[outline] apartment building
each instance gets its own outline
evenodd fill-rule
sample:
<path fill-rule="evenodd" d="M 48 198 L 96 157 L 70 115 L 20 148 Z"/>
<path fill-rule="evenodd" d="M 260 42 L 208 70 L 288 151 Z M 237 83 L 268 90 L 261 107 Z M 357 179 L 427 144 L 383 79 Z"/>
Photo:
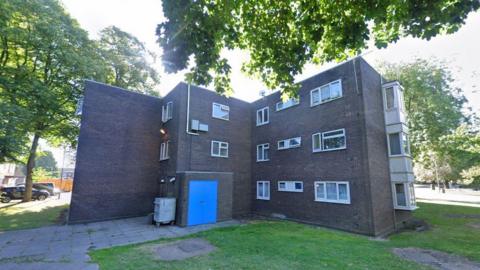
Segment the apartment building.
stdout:
<path fill-rule="evenodd" d="M 369 235 L 379 235 L 389 233 L 409 218 L 416 207 L 413 186 L 412 162 L 410 157 L 405 113 L 403 109 L 402 88 L 398 82 L 384 82 L 379 74 L 361 58 L 355 58 L 300 82 L 299 96 L 283 102 L 278 91 L 251 103 L 237 99 L 224 97 L 204 88 L 181 83 L 161 99 L 138 94 L 95 82 L 87 82 L 86 85 L 69 222 L 82 222 L 143 215 L 152 212 L 154 197 L 175 197 L 177 201 L 176 224 L 188 226 L 254 215 L 304 222 Z"/>

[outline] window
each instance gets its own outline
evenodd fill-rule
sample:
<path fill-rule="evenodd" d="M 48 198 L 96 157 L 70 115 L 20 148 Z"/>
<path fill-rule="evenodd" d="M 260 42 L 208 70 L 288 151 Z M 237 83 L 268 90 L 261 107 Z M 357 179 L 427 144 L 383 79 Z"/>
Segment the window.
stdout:
<path fill-rule="evenodd" d="M 299 102 L 300 102 L 298 98 L 291 98 L 284 102 L 280 101 L 281 102 L 276 103 L 276 111 L 279 111 L 299 104 Z"/>
<path fill-rule="evenodd" d="M 388 110 L 392 109 L 396 107 L 395 104 L 395 96 L 394 89 L 393 87 L 389 87 L 385 89 L 386 109 Z"/>
<path fill-rule="evenodd" d="M 342 97 L 342 89 L 341 80 L 337 80 L 312 90 L 310 93 L 311 101 L 311 106 L 314 106 Z"/>
<path fill-rule="evenodd" d="M 216 103 L 213 103 L 212 108 L 212 117 L 215 118 L 226 120 L 229 120 L 229 106 L 224 105 Z"/>
<path fill-rule="evenodd" d="M 162 122 L 164 122 L 164 123 L 171 119 L 172 119 L 173 111 L 173 102 L 168 102 L 166 105 L 162 106 Z"/>
<path fill-rule="evenodd" d="M 303 192 L 303 182 L 299 181 L 279 181 L 278 184 L 278 189 L 279 191 L 290 192 Z"/>
<path fill-rule="evenodd" d="M 337 203 L 350 204 L 350 199 L 349 182 L 338 182 L 320 181 L 316 181 L 315 184 L 315 201 Z"/>
<path fill-rule="evenodd" d="M 267 143 L 265 144 L 263 144 L 257 145 L 257 160 L 258 162 L 263 161 L 268 161 L 269 159 L 269 144 Z"/>
<path fill-rule="evenodd" d="M 312 134 L 312 146 L 313 152 L 328 151 L 344 149 L 346 148 L 346 140 L 345 129 L 340 129 L 321 133 Z"/>
<path fill-rule="evenodd" d="M 282 150 L 292 148 L 300 147 L 301 143 L 301 137 L 294 137 L 296 138 L 292 138 L 278 141 L 278 150 Z"/>
<path fill-rule="evenodd" d="M 409 155 L 410 153 L 408 138 L 407 134 L 402 132 L 398 132 L 396 133 L 392 133 L 388 134 L 389 153 L 393 156 L 396 155 Z"/>
<path fill-rule="evenodd" d="M 160 161 L 169 159 L 169 141 L 168 141 L 161 143 L 160 152 Z"/>
<path fill-rule="evenodd" d="M 216 157 L 228 157 L 228 152 L 229 144 L 226 142 L 216 141 L 212 141 L 211 144 L 211 156 Z"/>
<path fill-rule="evenodd" d="M 256 125 L 259 126 L 264 125 L 269 123 L 269 107 L 267 107 L 257 110 L 256 119 Z"/>
<path fill-rule="evenodd" d="M 416 208 L 416 203 L 413 183 L 403 182 L 393 182 L 392 185 L 394 196 L 394 207 L 397 209 L 408 210 L 412 210 Z"/>
<path fill-rule="evenodd" d="M 257 181 L 257 199 L 265 200 L 269 200 L 270 198 L 270 182 L 268 181 Z"/>

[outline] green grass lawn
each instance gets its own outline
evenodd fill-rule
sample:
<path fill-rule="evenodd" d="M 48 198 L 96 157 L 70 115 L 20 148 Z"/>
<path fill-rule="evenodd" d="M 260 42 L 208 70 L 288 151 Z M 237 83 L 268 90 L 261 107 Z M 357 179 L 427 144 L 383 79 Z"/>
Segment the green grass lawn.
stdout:
<path fill-rule="evenodd" d="M 34 228 L 53 224 L 57 223 L 60 215 L 64 210 L 68 209 L 68 205 L 64 205 L 47 207 L 40 208 L 36 207 L 25 207 L 25 204 L 21 203 L 1 207 L 0 210 L 0 231 L 14 230 Z M 25 203 L 30 204 L 32 203 Z"/>
<path fill-rule="evenodd" d="M 427 204 L 420 204 L 420 208 L 415 212 L 415 216 L 425 219 L 433 227 L 428 232 L 404 232 L 390 237 L 388 241 L 376 241 L 364 236 L 289 222 L 275 222 L 259 221 L 247 225 L 216 229 L 196 234 L 190 237 L 202 237 L 217 247 L 217 251 L 207 255 L 176 262 L 164 262 L 153 259 L 148 246 L 166 240 L 94 251 L 90 253 L 92 260 L 100 264 L 101 269 L 427 269 L 413 263 L 402 260 L 391 254 L 390 250 L 394 247 L 419 247 L 435 249 L 455 253 L 480 261 L 480 231 L 465 225 L 470 222 L 479 222 L 479 219 L 467 218 L 450 218 L 446 215 L 457 214 L 480 214 L 480 208 L 474 208 Z"/>

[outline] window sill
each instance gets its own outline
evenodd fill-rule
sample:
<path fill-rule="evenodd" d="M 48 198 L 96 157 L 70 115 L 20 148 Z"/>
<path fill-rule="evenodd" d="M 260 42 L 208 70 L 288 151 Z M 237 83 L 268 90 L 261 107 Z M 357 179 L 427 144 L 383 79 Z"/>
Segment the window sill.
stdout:
<path fill-rule="evenodd" d="M 163 158 L 158 161 L 164 161 L 169 160 L 169 157 L 165 158 Z"/>
<path fill-rule="evenodd" d="M 313 153 L 324 152 L 329 152 L 334 151 L 343 150 L 347 149 L 347 147 L 343 147 L 341 148 L 330 149 L 322 150 L 313 150 Z"/>
<path fill-rule="evenodd" d="M 221 156 L 211 155 L 211 157 L 220 158 L 228 158 L 228 156 Z"/>
<path fill-rule="evenodd" d="M 271 160 L 267 159 L 265 160 L 257 160 L 255 161 L 259 163 L 262 162 L 266 162 Z"/>
<path fill-rule="evenodd" d="M 269 122 L 264 122 L 266 123 L 257 123 L 256 125 L 257 127 L 262 126 L 269 124 Z"/>
<path fill-rule="evenodd" d="M 225 121 L 229 121 L 229 119 L 227 119 L 219 117 L 212 116 L 212 118 L 221 120 Z"/>
<path fill-rule="evenodd" d="M 411 158 L 411 155 L 407 154 L 397 154 L 393 155 L 389 154 L 389 157 L 404 157 Z"/>
<path fill-rule="evenodd" d="M 419 208 L 416 206 L 409 206 L 411 207 L 405 206 L 394 206 L 394 209 L 397 210 L 413 211 L 417 209 Z"/>
<path fill-rule="evenodd" d="M 270 200 L 270 198 L 266 198 L 258 197 L 255 199 L 260 200 Z"/>
<path fill-rule="evenodd" d="M 277 191 L 282 192 L 290 192 L 297 193 L 301 193 L 304 191 L 302 190 L 280 190 L 280 189 Z"/>
<path fill-rule="evenodd" d="M 312 107 L 312 108 L 316 106 L 328 103 L 334 101 L 338 100 L 343 98 L 343 94 L 341 97 L 336 97 L 338 98 L 331 99 L 321 102 L 315 104 L 311 104 L 310 107 Z"/>
<path fill-rule="evenodd" d="M 318 202 L 324 202 L 328 203 L 343 204 L 351 204 L 351 202 L 349 201 L 345 201 L 329 200 L 323 200 L 317 199 L 313 201 Z"/>

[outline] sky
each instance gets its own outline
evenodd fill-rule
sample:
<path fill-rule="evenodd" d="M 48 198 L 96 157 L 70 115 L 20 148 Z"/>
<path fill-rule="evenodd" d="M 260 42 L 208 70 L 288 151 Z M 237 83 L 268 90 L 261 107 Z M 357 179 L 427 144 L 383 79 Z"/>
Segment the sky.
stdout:
<path fill-rule="evenodd" d="M 374 67 L 384 61 L 396 63 L 412 61 L 416 58 L 434 58 L 447 62 L 453 74 L 456 86 L 461 88 L 468 100 L 468 106 L 472 107 L 475 112 L 480 113 L 480 45 L 480 11 L 469 15 L 464 26 L 454 34 L 434 37 L 429 41 L 406 37 L 384 49 L 368 48 L 364 57 Z M 164 20 L 161 0 L 61 0 L 68 13 L 79 22 L 82 28 L 88 31 L 91 38 L 96 38 L 100 30 L 111 25 L 114 25 L 134 35 L 145 44 L 147 48 L 160 56 L 162 51 L 156 41 L 155 30 L 157 25 Z M 259 98 L 260 89 L 267 90 L 261 81 L 250 78 L 240 71 L 241 65 L 249 57 L 246 52 L 236 50 L 224 53 L 232 67 L 232 85 L 235 97 L 248 101 L 253 101 Z M 174 74 L 165 74 L 159 60 L 156 65 L 161 75 L 160 93 L 164 95 L 183 79 L 184 72 Z M 322 66 L 307 65 L 301 75 L 296 78 L 299 82 L 336 64 L 330 63 Z"/>

